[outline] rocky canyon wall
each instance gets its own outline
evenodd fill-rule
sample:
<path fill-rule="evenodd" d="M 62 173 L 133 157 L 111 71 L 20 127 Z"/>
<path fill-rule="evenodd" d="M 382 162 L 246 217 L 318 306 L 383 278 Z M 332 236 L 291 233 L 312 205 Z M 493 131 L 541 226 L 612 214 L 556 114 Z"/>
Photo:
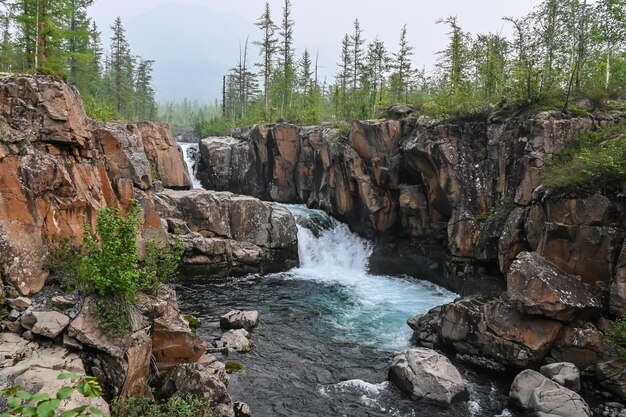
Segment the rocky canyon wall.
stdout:
<path fill-rule="evenodd" d="M 585 199 L 554 199 L 547 195 L 539 177 L 546 164 L 582 131 L 625 121 L 626 113 L 612 112 L 579 118 L 566 116 L 558 111 L 483 121 L 460 121 L 420 124 L 414 119 L 367 122 L 354 121 L 347 136 L 332 127 L 300 127 L 290 124 L 258 125 L 233 137 L 207 138 L 200 142 L 199 177 L 205 188 L 238 192 L 273 201 L 304 204 L 324 210 L 344 221 L 361 234 L 378 241 L 375 257 L 388 269 L 421 275 L 428 274 L 448 285 L 470 275 L 504 275 L 517 254 L 523 251 L 537 251 L 568 272 L 580 275 L 586 282 L 602 282 L 606 288 L 617 274 L 619 253 L 622 248 L 626 221 L 626 203 L 623 197 L 609 199 L 599 193 Z"/>

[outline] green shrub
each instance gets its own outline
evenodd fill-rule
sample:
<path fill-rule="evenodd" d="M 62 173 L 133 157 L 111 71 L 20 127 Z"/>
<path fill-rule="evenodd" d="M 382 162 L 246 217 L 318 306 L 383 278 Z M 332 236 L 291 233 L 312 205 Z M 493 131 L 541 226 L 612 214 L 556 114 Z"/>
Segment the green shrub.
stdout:
<path fill-rule="evenodd" d="M 100 297 L 109 297 L 118 296 L 122 299 L 132 302 L 136 301 L 141 282 L 143 282 L 144 272 L 138 267 L 139 259 L 137 248 L 137 236 L 139 232 L 141 223 L 141 210 L 137 201 L 133 199 L 128 215 L 124 217 L 120 208 L 106 208 L 99 211 L 96 226 L 96 233 L 92 236 L 85 226 L 83 243 L 86 255 L 81 258 L 78 269 L 78 279 L 80 283 L 91 289 Z"/>
<path fill-rule="evenodd" d="M 70 397 L 75 391 L 87 398 L 96 398 L 100 397 L 102 393 L 102 389 L 95 378 L 87 376 L 82 377 L 78 375 L 70 373 L 61 373 L 57 378 L 60 380 L 76 380 L 75 384 L 65 386 L 58 390 L 54 398 L 45 393 L 33 394 L 22 389 L 18 386 L 7 387 L 1 390 L 0 393 L 5 398 L 8 405 L 8 411 L 0 415 L 0 417 L 55 417 L 62 401 Z M 87 416 L 105 416 L 104 412 L 97 408 L 89 405 L 84 405 L 64 412 L 59 416 L 64 417 Z"/>
<path fill-rule="evenodd" d="M 585 195 L 600 190 L 606 193 L 612 193 L 620 190 L 626 180 L 626 124 L 619 124 L 611 127 L 583 133 L 564 150 L 561 154 L 557 155 L 542 174 L 542 181 L 557 194 L 564 194 Z"/>
<path fill-rule="evenodd" d="M 193 334 L 194 333 L 195 334 L 200 327 L 201 323 L 199 319 L 192 315 L 187 314 L 183 314 L 183 317 L 188 324 Z"/>
<path fill-rule="evenodd" d="M 59 282 L 68 291 L 75 289 L 77 282 L 77 274 L 82 255 L 79 247 L 73 244 L 67 239 L 63 239 L 56 242 L 52 242 L 47 245 L 49 249 L 46 260 L 46 264 L 49 270 L 54 273 L 55 277 Z"/>
<path fill-rule="evenodd" d="M 174 237 L 174 242 L 170 242 L 167 236 L 161 231 L 147 241 L 144 260 L 145 270 L 145 280 L 143 284 L 143 290 L 148 291 L 155 291 L 161 282 L 167 282 L 173 280 L 176 276 L 185 247 L 183 242 L 178 233 Z"/>
<path fill-rule="evenodd" d="M 613 322 L 614 330 L 612 331 L 605 332 L 605 336 L 611 343 L 622 357 L 626 358 L 626 316 L 618 319 Z"/>
<path fill-rule="evenodd" d="M 130 397 L 123 402 L 119 401 L 114 401 L 111 408 L 113 417 L 210 417 L 212 414 L 210 408 L 210 401 L 198 399 L 190 395 L 183 397 L 174 396 L 165 401 L 153 401 L 145 397 L 139 398 Z"/>

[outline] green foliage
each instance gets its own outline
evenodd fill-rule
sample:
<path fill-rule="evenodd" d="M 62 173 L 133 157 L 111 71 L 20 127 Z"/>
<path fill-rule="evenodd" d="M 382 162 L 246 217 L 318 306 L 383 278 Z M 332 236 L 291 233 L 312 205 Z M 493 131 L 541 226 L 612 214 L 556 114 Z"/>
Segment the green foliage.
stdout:
<path fill-rule="evenodd" d="M 98 102 L 94 97 L 90 96 L 85 96 L 83 102 L 84 100 L 85 111 L 88 117 L 92 119 L 101 121 L 106 122 L 113 120 L 117 120 L 121 119 L 121 118 L 113 106 L 108 103 Z"/>
<path fill-rule="evenodd" d="M 89 230 L 85 227 L 83 243 L 87 256 L 82 257 L 78 270 L 78 280 L 101 297 L 110 297 L 117 296 L 132 302 L 136 300 L 138 291 L 144 274 L 137 266 L 139 262 L 139 256 L 137 250 L 137 237 L 141 223 L 141 210 L 137 201 L 133 199 L 127 217 L 123 216 L 120 208 L 106 208 L 99 211 L 96 226 L 96 233 L 92 236 Z"/>
<path fill-rule="evenodd" d="M 542 181 L 557 194 L 564 194 L 585 195 L 600 190 L 609 193 L 616 192 L 623 188 L 626 177 L 626 124 L 622 123 L 611 127 L 583 133 L 549 164 L 547 169 L 542 173 Z"/>
<path fill-rule="evenodd" d="M 605 336 L 611 343 L 622 357 L 626 358 L 626 317 L 623 317 L 613 321 L 614 330 L 605 332 Z"/>
<path fill-rule="evenodd" d="M 123 402 L 116 400 L 112 405 L 112 417 L 119 417 L 209 417 L 212 415 L 210 407 L 210 401 L 198 399 L 190 395 L 183 397 L 174 396 L 164 401 L 153 401 L 147 398 L 138 398 L 130 397 Z"/>
<path fill-rule="evenodd" d="M 173 280 L 176 276 L 185 247 L 183 242 L 179 235 L 175 234 L 173 243 L 160 231 L 161 232 L 151 238 L 147 241 L 144 259 L 145 270 L 145 279 L 143 285 L 143 289 L 147 291 L 155 291 L 161 282 L 167 282 Z"/>
<path fill-rule="evenodd" d="M 52 242 L 48 244 L 49 250 L 46 260 L 46 264 L 49 270 L 54 273 L 55 278 L 69 291 L 73 289 L 77 285 L 78 271 L 82 256 L 79 247 L 73 244 L 67 239 L 63 239 L 56 242 Z"/>
<path fill-rule="evenodd" d="M 234 126 L 230 120 L 224 117 L 213 117 L 206 120 L 201 120 L 197 121 L 194 127 L 194 131 L 199 137 L 203 138 L 213 136 L 223 136 L 228 135 Z"/>
<path fill-rule="evenodd" d="M 57 379 L 62 380 L 76 380 L 74 384 L 64 386 L 58 390 L 55 396 L 44 393 L 33 394 L 22 389 L 18 386 L 7 387 L 0 390 L 0 394 L 5 397 L 8 405 L 8 411 L 0 415 L 0 417 L 49 417 L 104 416 L 106 414 L 96 407 L 85 405 L 60 413 L 58 411 L 62 401 L 67 399 L 76 391 L 86 398 L 97 398 L 101 396 L 102 390 L 96 378 L 88 376 L 81 376 L 71 373 L 62 373 L 58 375 Z"/>
<path fill-rule="evenodd" d="M 147 240 L 145 258 L 141 263 L 138 252 L 137 239 L 141 225 L 141 210 L 137 201 L 133 200 L 126 216 L 119 207 L 99 210 L 94 234 L 84 225 L 83 248 L 78 248 L 65 239 L 52 244 L 47 260 L 47 265 L 64 286 L 96 295 L 95 313 L 100 319 L 99 327 L 117 336 L 124 336 L 131 328 L 131 312 L 140 292 L 155 292 L 160 284 L 175 278 L 184 249 L 184 244 L 177 234 L 171 243 L 163 232 Z"/>
<path fill-rule="evenodd" d="M 328 138 L 329 144 L 333 147 L 335 147 L 341 143 L 348 141 L 352 126 L 350 123 L 340 122 L 329 126 L 330 129 L 334 129 L 332 136 Z"/>
<path fill-rule="evenodd" d="M 244 365 L 237 362 L 232 361 L 228 361 L 225 365 L 226 372 L 230 374 L 240 372 L 245 372 L 245 367 Z"/>
<path fill-rule="evenodd" d="M 183 317 L 188 324 L 193 334 L 194 333 L 195 334 L 200 327 L 201 323 L 199 319 L 192 315 L 187 314 L 183 314 Z"/>
<path fill-rule="evenodd" d="M 0 320 L 4 319 L 8 314 L 8 310 L 6 304 L 6 299 L 5 295 L 0 295 Z"/>

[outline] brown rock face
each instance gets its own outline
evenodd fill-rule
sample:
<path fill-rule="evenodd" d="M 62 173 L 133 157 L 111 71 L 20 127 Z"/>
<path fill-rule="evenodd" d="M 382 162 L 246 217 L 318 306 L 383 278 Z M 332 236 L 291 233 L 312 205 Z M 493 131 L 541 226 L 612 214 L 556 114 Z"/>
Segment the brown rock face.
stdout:
<path fill-rule="evenodd" d="M 580 277 L 568 274 L 549 262 L 542 256 L 536 253 L 522 252 L 517 257 L 509 269 L 507 276 L 507 292 L 511 302 L 517 309 L 528 314 L 540 315 L 567 322 L 586 314 L 599 313 L 602 307 L 600 295 L 582 282 Z"/>
<path fill-rule="evenodd" d="M 556 112 L 543 112 L 535 115 L 494 121 L 450 122 L 422 126 L 410 118 L 380 122 L 353 122 L 346 142 L 338 130 L 321 127 L 298 128 L 287 124 L 257 126 L 233 138 L 207 138 L 202 141 L 199 174 L 205 188 L 223 191 L 243 192 L 263 199 L 302 204 L 321 209 L 350 224 L 351 229 L 385 244 L 389 240 L 407 239 L 412 243 L 446 246 L 452 262 L 483 267 L 493 275 L 504 275 L 519 252 L 532 251 L 540 253 L 567 273 L 580 275 L 585 282 L 609 281 L 614 277 L 617 254 L 622 245 L 625 207 L 623 202 L 611 201 L 599 195 L 584 199 L 568 200 L 544 199 L 540 175 L 547 162 L 560 152 L 582 131 L 623 121 L 626 114 L 617 112 L 584 118 L 571 118 Z M 450 265 L 446 273 L 467 269 Z M 458 275 L 444 279 L 454 282 Z"/>
<path fill-rule="evenodd" d="M 172 136 L 170 129 L 163 125 L 148 122 L 144 122 L 135 125 L 142 140 L 144 149 L 147 157 L 151 163 L 157 178 L 152 178 L 160 180 L 165 188 L 180 189 L 189 189 L 193 186 L 184 160 L 181 147 L 175 141 Z"/>
<path fill-rule="evenodd" d="M 186 245 L 185 262 L 192 265 L 202 265 L 203 270 L 223 275 L 231 273 L 245 273 L 257 271 L 268 272 L 283 270 L 297 264 L 297 230 L 293 216 L 284 207 L 271 203 L 265 203 L 253 197 L 239 196 L 229 193 L 198 190 L 186 191 L 165 190 L 156 197 L 157 209 L 163 219 L 181 219 L 183 223 L 171 221 L 171 226 L 187 232 L 181 236 Z"/>
<path fill-rule="evenodd" d="M 548 319 L 523 315 L 508 304 L 499 300 L 488 301 L 480 298 L 469 297 L 433 310 L 419 319 L 414 338 L 416 342 L 451 348 L 473 360 L 478 365 L 488 365 L 492 368 L 503 367 L 517 369 L 531 367 L 541 363 L 556 339 L 562 326 L 559 322 Z"/>

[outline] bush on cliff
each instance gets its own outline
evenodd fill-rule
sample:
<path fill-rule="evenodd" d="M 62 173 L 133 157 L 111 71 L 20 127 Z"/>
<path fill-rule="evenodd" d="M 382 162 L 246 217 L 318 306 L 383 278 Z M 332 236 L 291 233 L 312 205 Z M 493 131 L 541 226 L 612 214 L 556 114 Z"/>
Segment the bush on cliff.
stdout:
<path fill-rule="evenodd" d="M 564 150 L 561 154 L 556 156 L 542 175 L 542 181 L 559 195 L 567 195 L 582 196 L 599 190 L 607 194 L 619 192 L 623 188 L 626 181 L 626 124 L 619 124 L 613 126 L 583 133 Z"/>
<path fill-rule="evenodd" d="M 614 329 L 612 331 L 608 331 L 604 334 L 622 357 L 626 358 L 626 316 L 618 319 L 613 322 Z"/>
<path fill-rule="evenodd" d="M 136 200 L 132 200 L 129 211 L 125 216 L 119 207 L 103 209 L 99 211 L 94 234 L 86 224 L 82 248 L 76 248 L 64 241 L 58 242 L 48 258 L 48 265 L 67 287 L 75 287 L 86 293 L 94 294 L 97 300 L 95 311 L 100 318 L 100 327 L 117 335 L 125 335 L 131 329 L 131 318 L 130 313 L 141 292 L 154 292 L 161 283 L 171 279 L 175 276 L 184 248 L 181 240 L 177 237 L 173 245 L 165 236 L 160 235 L 148 241 L 145 259 L 142 263 L 138 251 L 137 237 L 141 229 L 141 208 Z"/>

